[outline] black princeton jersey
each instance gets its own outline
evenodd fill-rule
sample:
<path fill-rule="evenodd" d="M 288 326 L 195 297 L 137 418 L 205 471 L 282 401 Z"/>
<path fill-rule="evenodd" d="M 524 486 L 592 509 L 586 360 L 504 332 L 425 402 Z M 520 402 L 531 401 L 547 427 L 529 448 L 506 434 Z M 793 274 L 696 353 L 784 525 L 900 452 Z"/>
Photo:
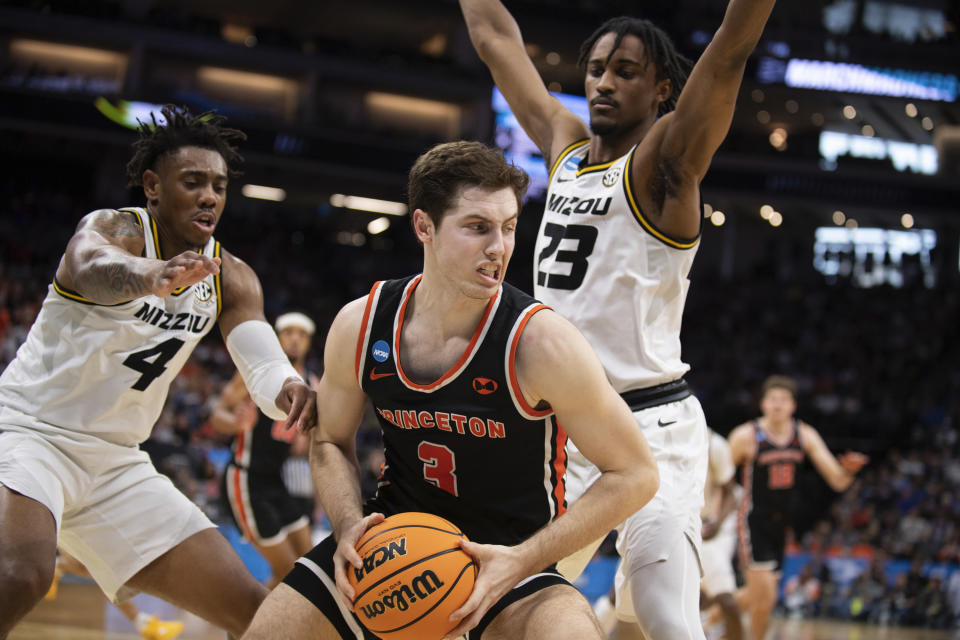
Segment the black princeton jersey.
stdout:
<path fill-rule="evenodd" d="M 518 387 L 514 361 L 519 338 L 530 316 L 547 307 L 506 283 L 492 298 L 465 352 L 447 373 L 431 384 L 418 384 L 407 378 L 397 357 L 406 306 L 422 276 L 398 280 L 377 282 L 369 295 L 356 351 L 356 371 L 361 387 L 371 399 L 383 432 L 385 464 L 376 496 L 365 505 L 366 512 L 379 511 L 389 515 L 406 511 L 430 512 L 452 521 L 472 540 L 483 543 L 511 545 L 521 542 L 564 511 L 565 435 L 549 409 L 542 411 L 528 405 Z"/>
<path fill-rule="evenodd" d="M 749 497 L 751 512 L 755 518 L 758 514 L 780 520 L 788 520 L 793 504 L 794 490 L 796 486 L 798 468 L 806 458 L 800 438 L 799 420 L 793 419 L 793 434 L 789 442 L 784 446 L 778 446 L 770 441 L 765 432 L 761 429 L 757 420 L 753 421 L 757 450 L 752 463 L 744 466 L 744 495 Z"/>
<path fill-rule="evenodd" d="M 274 420 L 256 409 L 258 418 L 253 428 L 237 434 L 232 445 L 233 463 L 253 474 L 261 475 L 268 474 L 280 477 L 283 465 L 289 456 L 291 445 L 298 433 L 296 428 L 284 429 L 285 420 Z M 315 376 L 307 371 L 306 378 L 309 384 L 314 385 Z M 253 404 L 251 399 L 246 401 Z"/>

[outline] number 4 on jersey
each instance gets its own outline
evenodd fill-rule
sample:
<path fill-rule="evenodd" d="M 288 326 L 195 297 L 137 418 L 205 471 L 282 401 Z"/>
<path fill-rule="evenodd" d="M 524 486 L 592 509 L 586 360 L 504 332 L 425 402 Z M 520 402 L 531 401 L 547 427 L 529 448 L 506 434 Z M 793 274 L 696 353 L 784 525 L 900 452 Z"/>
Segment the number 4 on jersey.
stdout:
<path fill-rule="evenodd" d="M 130 354 L 123 362 L 123 365 L 141 373 L 140 377 L 132 386 L 133 390 L 143 391 L 158 377 L 166 371 L 166 365 L 176 354 L 185 343 L 181 339 L 171 338 L 154 347 Z"/>

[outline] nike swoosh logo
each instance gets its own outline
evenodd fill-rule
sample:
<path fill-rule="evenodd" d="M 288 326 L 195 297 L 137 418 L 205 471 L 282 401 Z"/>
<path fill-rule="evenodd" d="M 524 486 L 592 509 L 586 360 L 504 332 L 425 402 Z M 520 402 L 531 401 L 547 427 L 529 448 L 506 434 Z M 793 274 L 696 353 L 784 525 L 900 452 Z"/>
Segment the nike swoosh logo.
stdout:
<path fill-rule="evenodd" d="M 388 377 L 396 374 L 392 372 L 382 373 L 377 374 L 375 368 L 371 370 L 369 377 L 371 381 L 377 380 L 381 378 Z"/>
<path fill-rule="evenodd" d="M 663 427 L 665 427 L 673 424 L 677 422 L 677 420 L 667 421 L 669 422 L 664 422 L 662 418 L 658 419 L 658 426 Z"/>
<path fill-rule="evenodd" d="M 558 177 L 557 180 L 558 183 L 561 183 L 573 181 L 576 179 L 574 178 L 564 179 Z"/>

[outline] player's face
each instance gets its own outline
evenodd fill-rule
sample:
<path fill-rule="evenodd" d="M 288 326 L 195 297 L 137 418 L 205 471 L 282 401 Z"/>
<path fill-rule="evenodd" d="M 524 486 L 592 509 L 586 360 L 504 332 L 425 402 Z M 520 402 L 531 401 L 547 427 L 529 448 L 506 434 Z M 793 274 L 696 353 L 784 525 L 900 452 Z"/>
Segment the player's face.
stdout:
<path fill-rule="evenodd" d="M 284 352 L 291 361 L 297 361 L 304 357 L 310 348 L 311 342 L 311 335 L 306 331 L 300 327 L 288 327 L 278 332 L 278 338 Z"/>
<path fill-rule="evenodd" d="M 761 400 L 761 410 L 765 417 L 778 421 L 789 419 L 793 414 L 796 408 L 796 404 L 793 395 L 789 390 L 775 387 L 770 389 L 766 392 Z"/>
<path fill-rule="evenodd" d="M 658 106 L 669 94 L 669 80 L 656 81 L 656 65 L 648 63 L 642 40 L 635 35 L 625 35 L 617 48 L 613 49 L 616 38 L 615 33 L 608 33 L 597 40 L 589 56 L 586 67 L 585 90 L 589 105 L 590 127 L 594 134 L 604 136 L 623 134 L 644 123 L 651 123 L 656 117 Z"/>
<path fill-rule="evenodd" d="M 220 153 L 214 150 L 191 146 L 178 148 L 158 161 L 156 172 L 145 171 L 144 181 L 145 193 L 156 211 L 164 230 L 189 246 L 202 247 L 210 238 L 222 214 L 226 202 L 227 172 L 226 163 Z"/>
<path fill-rule="evenodd" d="M 509 188 L 495 190 L 474 186 L 464 188 L 442 219 L 438 229 L 429 224 L 429 233 L 425 235 L 418 234 L 431 254 L 439 275 L 468 297 L 476 299 L 488 299 L 495 294 L 503 279 L 514 248 L 518 212 L 518 204 L 514 191 Z"/>

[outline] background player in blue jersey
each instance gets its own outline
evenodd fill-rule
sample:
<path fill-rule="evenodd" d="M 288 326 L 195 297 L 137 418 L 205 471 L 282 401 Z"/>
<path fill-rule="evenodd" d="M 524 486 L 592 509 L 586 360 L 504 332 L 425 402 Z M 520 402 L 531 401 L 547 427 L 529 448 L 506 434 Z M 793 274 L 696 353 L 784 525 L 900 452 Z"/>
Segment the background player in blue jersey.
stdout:
<path fill-rule="evenodd" d="M 116 602 L 140 591 L 150 593 L 192 612 L 237 635 L 243 632 L 266 592 L 205 515 L 158 472 L 138 445 L 146 439 L 163 407 L 170 384 L 197 343 L 217 322 L 233 359 L 262 410 L 307 430 L 316 423 L 316 395 L 289 363 L 263 313 L 263 296 L 258 278 L 248 265 L 219 247 L 212 234 L 224 211 L 228 179 L 242 159 L 233 144 L 246 136 L 223 126 L 224 118 L 210 114 L 196 116 L 170 105 L 162 109 L 163 120 L 143 125 L 127 170 L 132 184 L 143 186 L 146 208 L 102 209 L 84 216 L 68 244 L 42 308 L 24 343 L 0 380 L 0 639 L 41 599 L 53 580 L 57 543 L 84 564 L 103 591 Z"/>
<path fill-rule="evenodd" d="M 284 482 L 283 467 L 290 456 L 295 442 L 306 451 L 305 434 L 284 428 L 284 424 L 258 411 L 238 372 L 227 384 L 211 413 L 211 423 L 218 431 L 236 435 L 231 447 L 232 459 L 224 471 L 224 496 L 237 527 L 269 563 L 273 573 L 266 585 L 272 588 L 292 568 L 294 561 L 313 547 L 310 530 L 310 515 L 300 500 L 291 495 Z M 315 328 L 314 322 L 303 313 L 289 312 L 278 316 L 275 326 L 281 347 L 298 373 L 314 387 L 317 380 L 305 367 Z M 307 500 L 308 508 L 312 507 L 312 500 Z"/>
<path fill-rule="evenodd" d="M 833 456 L 815 428 L 793 417 L 796 410 L 796 384 L 790 377 L 775 375 L 768 378 L 763 385 L 760 405 L 763 416 L 734 428 L 728 439 L 734 464 L 741 468 L 743 495 L 738 513 L 738 541 L 740 560 L 746 574 L 752 640 L 762 640 L 766 632 L 770 615 L 776 603 L 778 578 L 781 570 L 785 544 L 785 529 L 789 524 L 794 499 L 797 494 L 796 471 L 807 456 L 828 485 L 836 491 L 844 491 L 852 482 L 855 475 L 869 460 L 864 454 L 849 451 L 838 458 Z"/>
<path fill-rule="evenodd" d="M 603 23 L 581 46 L 579 63 L 585 68 L 584 88 L 589 105 L 589 126 L 550 95 L 528 55 L 517 23 L 499 0 L 460 0 L 470 38 L 521 125 L 540 150 L 550 170 L 547 203 L 534 252 L 534 294 L 579 328 L 597 353 L 614 388 L 627 400 L 658 461 L 661 479 L 659 492 L 646 508 L 631 516 L 620 529 L 617 542 L 626 578 L 616 596 L 621 604 L 630 602 L 644 634 L 652 640 L 704 637 L 698 611 L 700 572 L 700 516 L 706 472 L 707 426 L 701 407 L 682 377 L 690 368 L 681 360 L 680 337 L 682 315 L 703 218 L 698 188 L 729 129 L 745 66 L 774 6 L 774 0 L 730 0 L 722 23 L 687 78 L 688 64 L 667 35 L 647 20 L 623 16 Z M 592 482 L 596 471 L 570 448 L 571 497 Z M 597 540 L 562 568 L 570 576 L 580 571 L 601 541 Z"/>
<path fill-rule="evenodd" d="M 658 480 L 652 456 L 626 405 L 608 383 L 590 346 L 565 319 L 502 281 L 514 248 L 515 228 L 527 175 L 505 163 L 502 154 L 476 142 L 439 144 L 419 158 L 409 174 L 409 198 L 414 230 L 425 251 L 422 276 L 377 283 L 370 294 L 343 307 L 329 331 L 325 352 L 325 369 L 318 394 L 322 411 L 312 450 L 320 500 L 332 523 L 334 535 L 306 555 L 266 600 L 244 638 L 371 638 L 343 602 L 354 595 L 345 577 L 349 565 L 362 566 L 354 545 L 364 531 L 395 511 L 431 511 L 451 520 L 473 540 L 463 547 L 479 561 L 480 570 L 472 595 L 453 618 L 461 623 L 449 635 L 455 638 L 471 629 L 470 638 L 542 638 L 580 640 L 602 638 L 589 603 L 552 568 L 556 561 L 605 532 L 652 497 Z M 357 430 L 368 396 L 377 412 L 384 435 L 386 465 L 377 496 L 365 505 L 361 501 L 355 443 Z M 563 513 L 563 445 L 566 434 L 581 444 L 583 453 L 600 467 L 600 477 L 574 506 Z"/>

